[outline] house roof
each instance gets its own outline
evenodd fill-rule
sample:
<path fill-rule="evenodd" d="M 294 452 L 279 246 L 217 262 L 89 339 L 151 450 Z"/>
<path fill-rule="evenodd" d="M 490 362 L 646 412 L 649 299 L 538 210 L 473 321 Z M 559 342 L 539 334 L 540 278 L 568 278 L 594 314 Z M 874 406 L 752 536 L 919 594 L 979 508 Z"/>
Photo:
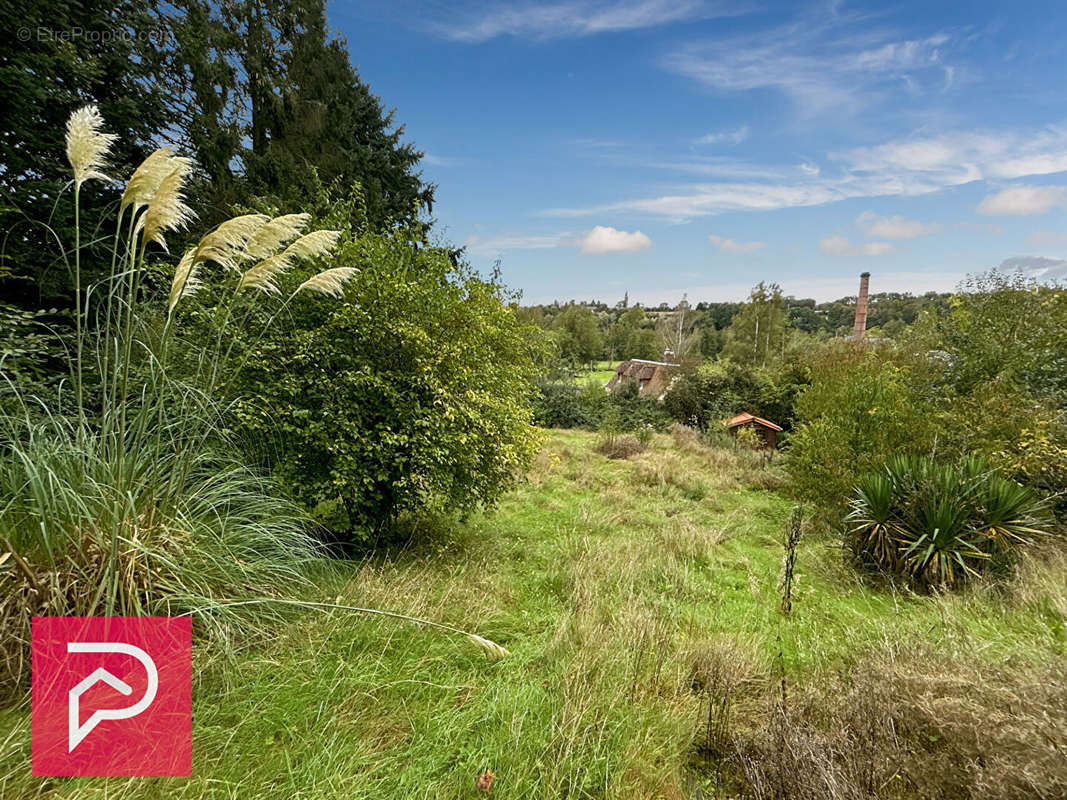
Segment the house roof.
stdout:
<path fill-rule="evenodd" d="M 624 361 L 617 365 L 615 378 L 622 377 L 636 378 L 641 381 L 650 380 L 655 374 L 658 369 L 662 367 L 676 367 L 680 365 L 664 362 L 660 362 L 637 359 L 633 359 Z"/>
<path fill-rule="evenodd" d="M 746 424 L 751 423 L 778 431 L 783 431 L 782 427 L 768 420 L 747 413 L 743 413 L 735 416 L 726 422 L 726 426 L 731 428 Z"/>

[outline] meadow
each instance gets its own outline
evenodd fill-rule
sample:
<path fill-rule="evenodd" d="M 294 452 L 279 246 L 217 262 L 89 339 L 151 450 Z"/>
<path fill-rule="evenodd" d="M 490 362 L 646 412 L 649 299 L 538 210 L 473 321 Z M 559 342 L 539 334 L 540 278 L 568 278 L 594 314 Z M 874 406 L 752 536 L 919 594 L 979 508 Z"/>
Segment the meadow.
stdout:
<path fill-rule="evenodd" d="M 42 779 L 29 776 L 29 716 L 26 702 L 0 715 L 0 796 L 72 798 L 283 798 L 479 797 L 478 777 L 492 771 L 491 796 L 501 798 L 655 798 L 757 796 L 860 796 L 865 779 L 880 796 L 1060 796 L 1067 786 L 1061 750 L 1067 731 L 1064 621 L 1067 615 L 1064 557 L 1054 551 L 1029 557 L 1012 584 L 987 582 L 956 594 L 921 596 L 862 581 L 843 559 L 840 546 L 816 526 L 803 525 L 792 572 L 792 613 L 781 608 L 787 533 L 794 504 L 780 492 L 781 474 L 749 451 L 704 445 L 694 432 L 679 426 L 627 460 L 600 456 L 595 433 L 551 430 L 524 483 L 505 497 L 496 511 L 456 521 L 410 523 L 407 539 L 361 562 L 331 562 L 312 577 L 303 599 L 397 611 L 475 632 L 507 647 L 508 656 L 493 661 L 466 639 L 408 623 L 331 610 L 299 610 L 272 636 L 225 658 L 203 639 L 194 652 L 193 777 L 189 779 Z M 850 736 L 871 736 L 862 748 Z"/>

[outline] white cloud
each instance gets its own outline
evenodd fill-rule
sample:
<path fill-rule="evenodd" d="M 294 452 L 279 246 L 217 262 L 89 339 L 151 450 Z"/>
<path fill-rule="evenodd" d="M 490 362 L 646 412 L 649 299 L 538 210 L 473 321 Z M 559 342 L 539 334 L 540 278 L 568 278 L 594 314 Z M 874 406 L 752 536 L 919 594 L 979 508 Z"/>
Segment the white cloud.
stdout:
<path fill-rule="evenodd" d="M 592 207 L 545 209 L 542 215 L 572 217 L 604 213 L 633 213 L 664 217 L 677 221 L 732 211 L 772 210 L 782 208 L 821 205 L 847 199 L 921 195 L 979 180 L 1023 177 L 1019 170 L 1025 168 L 1048 170 L 1062 165 L 1067 172 L 1067 130 L 1051 128 L 1030 134 L 1004 132 L 958 131 L 935 136 L 909 137 L 874 146 L 829 153 L 827 158 L 834 169 L 812 170 L 738 163 L 727 160 L 693 160 L 669 166 L 712 177 L 723 176 L 735 178 L 730 182 L 689 184 L 672 193 L 652 197 L 629 199 Z"/>
<path fill-rule="evenodd" d="M 495 256 L 507 251 L 522 250 L 547 249 L 575 244 L 573 233 L 566 233 L 543 235 L 527 235 L 514 233 L 484 237 L 473 235 L 468 237 L 465 243 L 466 248 L 473 253 L 482 255 Z"/>
<path fill-rule="evenodd" d="M 749 136 L 749 129 L 747 125 L 743 125 L 733 130 L 722 131 L 709 133 L 694 140 L 694 144 L 702 145 L 721 144 L 737 145 L 744 141 Z"/>
<path fill-rule="evenodd" d="M 819 248 L 822 254 L 839 257 L 876 256 L 894 252 L 894 246 L 887 242 L 867 242 L 858 247 L 852 245 L 846 237 L 837 234 L 820 239 Z"/>
<path fill-rule="evenodd" d="M 856 223 L 868 237 L 888 239 L 911 239 L 939 232 L 943 228 L 939 223 L 925 223 L 915 220 L 909 220 L 899 216 L 881 217 L 870 211 L 866 211 L 857 218 Z"/>
<path fill-rule="evenodd" d="M 596 226 L 577 241 L 581 252 L 588 254 L 630 253 L 649 249 L 652 245 L 651 239 L 640 231 L 628 232 L 605 226 Z"/>
<path fill-rule="evenodd" d="M 1014 186 L 997 193 L 989 195 L 982 200 L 977 209 L 978 213 L 985 215 L 1025 216 L 1043 214 L 1055 207 L 1063 205 L 1067 199 L 1067 187 L 1055 186 Z"/>
<path fill-rule="evenodd" d="M 1005 272 L 1021 271 L 1030 277 L 1049 282 L 1067 280 L 1067 259 L 1060 259 L 1037 256 L 1019 256 L 1003 260 L 999 266 L 999 270 Z"/>
<path fill-rule="evenodd" d="M 465 165 L 465 159 L 447 156 L 440 156 L 427 153 L 422 156 L 422 161 L 427 164 L 434 166 L 449 167 L 455 167 Z"/>
<path fill-rule="evenodd" d="M 721 251 L 730 254 L 747 254 L 755 252 L 767 246 L 765 242 L 758 241 L 744 242 L 740 242 L 731 238 L 726 238 L 713 234 L 708 236 L 708 242 Z"/>
<path fill-rule="evenodd" d="M 500 2 L 489 3 L 463 12 L 451 4 L 445 4 L 443 19 L 431 23 L 431 28 L 447 38 L 462 42 L 481 43 L 505 35 L 544 40 L 650 28 L 686 20 L 733 16 L 745 11 L 740 5 L 700 0 L 572 0 L 572 2 L 515 4 Z"/>

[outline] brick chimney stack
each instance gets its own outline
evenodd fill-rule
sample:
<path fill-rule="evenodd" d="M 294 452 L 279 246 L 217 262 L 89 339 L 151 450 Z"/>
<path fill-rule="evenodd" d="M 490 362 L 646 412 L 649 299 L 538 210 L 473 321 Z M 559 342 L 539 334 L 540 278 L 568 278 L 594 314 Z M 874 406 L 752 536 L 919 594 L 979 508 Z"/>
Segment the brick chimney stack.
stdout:
<path fill-rule="evenodd" d="M 868 310 L 868 297 L 870 272 L 863 272 L 860 277 L 860 286 L 856 308 L 853 335 L 853 341 L 862 341 L 865 335 Z"/>

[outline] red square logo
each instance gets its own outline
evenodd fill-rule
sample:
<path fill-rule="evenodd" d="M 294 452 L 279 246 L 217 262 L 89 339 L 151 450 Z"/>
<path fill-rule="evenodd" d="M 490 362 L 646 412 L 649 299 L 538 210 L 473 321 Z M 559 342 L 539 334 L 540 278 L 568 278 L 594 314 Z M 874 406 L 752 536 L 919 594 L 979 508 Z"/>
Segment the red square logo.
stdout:
<path fill-rule="evenodd" d="M 191 772 L 191 622 L 189 617 L 35 617 L 32 622 L 32 773 L 37 776 L 189 776 Z"/>

